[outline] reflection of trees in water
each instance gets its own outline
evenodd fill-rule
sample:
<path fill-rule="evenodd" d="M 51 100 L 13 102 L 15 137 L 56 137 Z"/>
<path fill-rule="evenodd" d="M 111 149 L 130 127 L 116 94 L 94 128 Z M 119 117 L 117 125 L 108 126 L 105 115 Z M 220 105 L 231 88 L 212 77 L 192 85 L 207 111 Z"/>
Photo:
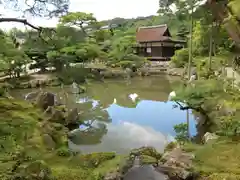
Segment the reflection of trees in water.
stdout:
<path fill-rule="evenodd" d="M 129 98 L 129 94 L 134 93 L 138 94 L 141 99 L 151 100 L 162 101 L 166 100 L 170 91 L 170 85 L 168 81 L 162 77 L 150 78 L 148 77 L 135 80 L 136 79 L 132 79 L 131 82 L 121 81 L 114 80 L 114 81 L 109 80 L 104 83 L 100 82 L 94 82 L 88 85 L 88 90 L 84 98 L 87 99 L 84 103 L 82 102 L 76 105 L 82 110 L 80 118 L 84 123 L 84 127 L 74 131 L 70 139 L 74 144 L 79 145 L 85 145 L 101 143 L 101 139 L 107 132 L 107 128 L 106 123 L 111 122 L 108 112 L 104 109 L 112 105 L 115 98 L 117 100 L 116 104 L 125 107 L 135 108 L 139 102 L 139 100 L 134 102 Z M 98 101 L 99 103 L 97 106 L 93 107 L 91 98 Z M 82 95 L 78 96 L 75 95 L 75 101 L 80 99 Z M 71 97 L 67 100 L 69 100 L 73 97 Z M 85 97 L 89 97 L 89 99 Z"/>
<path fill-rule="evenodd" d="M 94 120 L 90 122 L 88 126 L 87 123 L 83 126 L 85 126 L 82 130 L 81 128 L 77 130 L 71 135 L 69 139 L 75 144 L 78 145 L 85 145 L 96 144 L 101 143 L 102 138 L 107 132 L 107 128 L 105 123 L 102 123 Z"/>
<path fill-rule="evenodd" d="M 137 103 L 138 102 L 132 102 L 130 98 L 129 99 L 128 95 L 134 93 L 138 94 L 140 98 L 146 100 L 163 101 L 167 100 L 169 92 L 171 91 L 171 87 L 170 84 L 167 79 L 163 76 L 158 77 L 135 78 L 134 78 L 130 80 L 130 82 L 114 80 L 106 80 L 105 83 L 100 82 L 102 83 L 95 82 L 89 85 L 87 94 L 91 97 L 96 100 L 98 100 L 101 102 L 102 106 L 106 108 L 113 103 L 114 99 L 116 99 L 118 105 L 126 107 L 136 107 Z"/>
<path fill-rule="evenodd" d="M 103 136 L 107 133 L 107 128 L 106 123 L 112 122 L 107 111 L 99 104 L 97 104 L 94 108 L 93 105 L 93 101 L 90 99 L 86 100 L 88 101 L 78 104 L 78 105 L 81 110 L 80 119 L 82 123 L 79 128 L 70 133 L 69 139 L 75 144 L 78 145 L 83 145 L 96 144 L 101 143 L 101 140 Z"/>
<path fill-rule="evenodd" d="M 111 122 L 111 120 L 108 113 L 100 104 L 93 108 L 92 106 L 92 102 L 90 102 L 91 104 L 91 108 L 89 105 L 87 110 L 85 107 L 83 111 L 82 111 L 80 116 L 81 120 L 85 121 L 90 120 L 96 120 L 106 122 Z M 82 106 L 86 105 L 84 104 L 89 104 L 89 102 L 85 102 L 87 103 L 82 103 Z"/>

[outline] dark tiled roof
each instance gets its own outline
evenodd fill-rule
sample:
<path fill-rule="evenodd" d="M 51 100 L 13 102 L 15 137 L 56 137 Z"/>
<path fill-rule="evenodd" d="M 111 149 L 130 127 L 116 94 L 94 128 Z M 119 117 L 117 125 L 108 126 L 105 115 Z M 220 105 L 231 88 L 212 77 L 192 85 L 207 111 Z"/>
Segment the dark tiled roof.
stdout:
<path fill-rule="evenodd" d="M 167 32 L 169 32 L 166 24 L 162 25 L 156 26 L 140 27 L 139 27 L 136 34 L 136 38 L 137 42 L 146 42 L 159 41 L 163 41 L 170 40 L 171 38 L 170 33 L 168 36 Z"/>

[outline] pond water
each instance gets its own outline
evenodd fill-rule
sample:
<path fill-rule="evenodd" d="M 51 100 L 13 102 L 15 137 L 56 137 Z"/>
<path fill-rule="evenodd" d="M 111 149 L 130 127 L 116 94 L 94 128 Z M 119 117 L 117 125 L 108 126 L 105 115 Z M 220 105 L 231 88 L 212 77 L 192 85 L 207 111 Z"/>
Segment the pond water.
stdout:
<path fill-rule="evenodd" d="M 81 119 L 85 121 L 85 126 L 81 125 L 78 130 L 73 130 L 71 139 L 69 142 L 71 149 L 82 152 L 111 151 L 115 151 L 119 153 L 124 153 L 133 148 L 137 148 L 143 146 L 154 146 L 157 150 L 162 151 L 166 143 L 174 139 L 175 134 L 173 126 L 177 124 L 186 122 L 187 112 L 179 110 L 179 108 L 173 108 L 174 102 L 168 101 L 168 96 L 175 84 L 180 82 L 177 80 L 171 79 L 167 76 L 158 76 L 154 77 L 140 77 L 134 78 L 129 81 L 121 80 L 107 80 L 103 82 L 89 82 L 86 86 L 87 92 L 83 94 L 77 95 L 72 94 L 69 86 L 63 89 L 59 88 L 47 88 L 48 91 L 57 93 L 62 100 L 64 104 L 71 108 L 76 107 L 81 111 Z M 190 113 L 190 131 L 191 135 L 196 135 L 196 130 L 194 116 Z M 21 98 L 31 90 L 12 91 L 13 96 Z M 130 98 L 129 95 L 136 93 L 138 96 L 135 101 Z"/>

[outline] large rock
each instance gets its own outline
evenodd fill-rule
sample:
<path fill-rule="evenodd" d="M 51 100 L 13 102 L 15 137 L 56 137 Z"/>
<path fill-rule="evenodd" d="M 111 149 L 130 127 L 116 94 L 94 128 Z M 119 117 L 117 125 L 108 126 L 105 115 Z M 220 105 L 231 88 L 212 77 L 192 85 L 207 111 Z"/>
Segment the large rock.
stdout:
<path fill-rule="evenodd" d="M 66 124 L 64 114 L 62 111 L 54 108 L 51 108 L 51 114 L 49 118 L 48 119 L 49 122 L 53 122 L 58 123 L 65 125 Z"/>
<path fill-rule="evenodd" d="M 56 144 L 52 138 L 49 134 L 43 134 L 42 137 L 44 145 L 48 148 L 46 149 L 53 150 L 54 150 L 56 146 Z"/>
<path fill-rule="evenodd" d="M 54 106 L 55 104 L 55 94 L 48 92 L 41 92 L 37 97 L 36 102 L 37 106 L 45 110 L 50 106 Z"/>
<path fill-rule="evenodd" d="M 208 143 L 210 141 L 218 139 L 218 136 L 214 133 L 210 133 L 209 132 L 205 133 L 205 135 L 203 137 L 203 141 L 204 143 Z"/>
<path fill-rule="evenodd" d="M 67 128 L 68 126 L 69 130 L 71 130 L 76 129 L 79 125 L 79 121 L 78 123 L 79 117 L 79 113 L 77 108 L 73 108 L 75 109 L 71 109 L 68 113 L 65 119 L 66 123 L 65 121 Z"/>
<path fill-rule="evenodd" d="M 172 179 L 181 179 L 183 180 L 188 179 L 193 177 L 195 175 L 190 171 L 188 170 L 192 168 L 192 160 L 194 157 L 194 155 L 190 153 L 186 153 L 182 151 L 180 147 L 177 147 L 172 150 L 173 151 L 167 152 L 163 155 L 161 160 L 163 163 L 157 166 L 156 170 L 169 176 L 171 180 Z"/>
<path fill-rule="evenodd" d="M 76 123 L 78 121 L 79 117 L 79 113 L 77 108 L 73 108 L 75 109 L 71 109 L 68 113 L 66 117 L 66 122 L 67 124 L 72 123 Z"/>

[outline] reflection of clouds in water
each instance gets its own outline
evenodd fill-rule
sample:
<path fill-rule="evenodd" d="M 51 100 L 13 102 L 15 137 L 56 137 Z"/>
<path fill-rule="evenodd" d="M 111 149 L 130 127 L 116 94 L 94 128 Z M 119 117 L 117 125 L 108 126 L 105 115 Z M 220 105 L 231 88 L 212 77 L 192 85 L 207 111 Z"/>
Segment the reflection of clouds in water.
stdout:
<path fill-rule="evenodd" d="M 76 101 L 76 103 L 80 103 L 78 104 L 89 102 L 90 101 L 88 97 L 84 97 L 86 98 L 78 98 L 80 99 Z"/>
<path fill-rule="evenodd" d="M 124 153 L 129 151 L 130 149 L 137 148 L 144 146 L 151 146 L 155 147 L 158 151 L 163 151 L 164 147 L 167 143 L 169 141 L 168 137 L 159 132 L 156 131 L 149 127 L 145 127 L 138 125 L 134 123 L 127 122 L 123 122 L 116 125 L 110 124 L 108 126 L 108 133 L 103 137 L 102 142 L 101 144 L 93 145 L 75 145 L 72 143 L 69 144 L 71 149 L 75 150 L 79 150 L 85 153 L 87 153 L 99 151 L 115 151 L 119 153 Z"/>
<path fill-rule="evenodd" d="M 88 102 L 92 102 L 92 107 L 93 109 L 97 107 L 99 105 L 99 101 L 94 100 L 87 97 L 83 98 L 80 98 L 75 102 L 81 104 Z"/>
<path fill-rule="evenodd" d="M 93 107 L 91 108 L 95 108 L 99 105 L 99 101 L 93 100 L 92 101 L 92 105 Z"/>

